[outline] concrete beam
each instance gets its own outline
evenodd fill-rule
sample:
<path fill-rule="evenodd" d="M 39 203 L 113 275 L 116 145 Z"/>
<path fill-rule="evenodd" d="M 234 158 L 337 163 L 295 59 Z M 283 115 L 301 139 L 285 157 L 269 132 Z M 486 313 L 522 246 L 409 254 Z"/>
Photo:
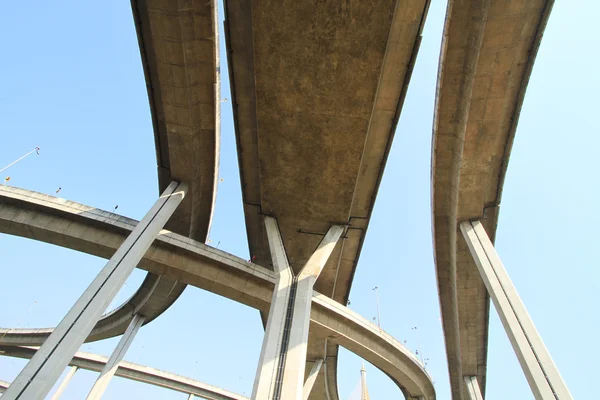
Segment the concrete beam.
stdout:
<path fill-rule="evenodd" d="M 99 211 L 84 205 L 21 189 L 8 187 L 0 189 L 0 232 L 20 236 L 61 246 L 108 259 L 138 223 L 134 220 L 105 211 Z M 225 297 L 267 313 L 277 278 L 272 270 L 193 240 L 170 232 L 162 231 L 153 244 L 138 267 Z M 386 332 L 381 331 L 366 319 L 332 299 L 315 291 L 312 298 L 311 329 L 318 337 L 327 338 L 332 346 L 342 346 L 379 368 L 397 384 L 404 395 L 416 397 L 423 396 L 425 400 L 435 400 L 435 390 L 430 377 L 414 354 Z M 0 344 L 18 345 L 31 343 L 29 337 L 37 335 L 38 328 L 22 329 L 0 329 Z M 335 376 L 335 369 L 328 362 L 325 368 L 326 375 Z M 194 390 L 180 390 L 191 394 Z M 166 387 L 171 387 L 171 383 L 165 382 Z M 0 353 L 5 346 L 0 346 Z"/>
<path fill-rule="evenodd" d="M 466 386 L 467 392 L 469 396 L 469 400 L 483 400 L 483 397 L 476 376 L 466 376 L 465 375 L 464 380 Z"/>
<path fill-rule="evenodd" d="M 77 372 L 78 368 L 77 366 L 72 366 L 69 371 L 68 373 L 63 380 L 52 397 L 51 400 L 59 400 L 63 393 L 66 389 L 71 380 L 75 374 Z"/>
<path fill-rule="evenodd" d="M 16 378 L 4 395 L 5 400 L 30 399 L 40 399 L 46 396 L 77 350 L 86 339 L 98 320 L 144 255 L 162 228 L 184 197 L 187 190 L 187 183 L 172 182 L 151 209 L 118 249 L 98 275 L 25 367 Z"/>
<path fill-rule="evenodd" d="M 100 400 L 117 369 L 119 364 L 123 359 L 134 338 L 141 327 L 145 319 L 142 315 L 136 314 L 133 318 L 124 334 L 112 354 L 107 363 L 104 367 L 87 397 L 87 400 Z"/>
<path fill-rule="evenodd" d="M 573 398 L 568 390 L 529 316 L 492 243 L 479 220 L 461 222 L 460 227 L 486 287 L 493 302 L 534 395 L 536 399 L 552 399 L 569 400 Z"/>
<path fill-rule="evenodd" d="M 320 359 L 315 361 L 307 379 L 304 384 L 303 391 L 303 400 L 308 400 L 309 396 L 316 380 L 318 374 L 323 364 L 324 359 Z"/>
<path fill-rule="evenodd" d="M 150 367 L 132 363 L 127 361 L 121 361 L 115 375 L 124 378 L 156 386 L 186 394 L 192 394 L 203 399 L 218 400 L 248 400 L 247 397 L 189 378 L 163 371 Z M 100 372 L 108 361 L 108 357 L 84 352 L 77 352 L 74 357 L 70 362 L 70 366 L 75 366 L 81 369 Z M 11 357 L 15 357 L 29 359 L 35 354 L 36 349 L 31 347 L 7 346 L 0 345 L 0 355 Z"/>

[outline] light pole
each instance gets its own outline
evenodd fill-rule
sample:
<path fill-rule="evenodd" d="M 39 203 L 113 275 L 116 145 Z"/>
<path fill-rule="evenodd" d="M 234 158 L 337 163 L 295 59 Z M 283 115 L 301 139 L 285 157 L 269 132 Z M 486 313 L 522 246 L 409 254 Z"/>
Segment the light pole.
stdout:
<path fill-rule="evenodd" d="M 378 286 L 376 286 L 371 290 L 374 290 L 376 294 L 377 308 L 377 316 L 378 326 L 381 331 L 380 311 L 379 299 L 378 290 L 379 290 Z"/>
<path fill-rule="evenodd" d="M 0 173 L 5 170 L 17 163 L 31 154 L 35 152 L 39 155 L 39 151 L 40 149 L 39 147 L 35 147 L 35 148 L 16 160 L 4 167 L 5 168 L 0 169 Z"/>
<path fill-rule="evenodd" d="M 416 336 L 419 349 L 418 348 L 420 358 L 421 358 L 422 365 L 425 366 L 423 355 L 421 347 L 420 342 L 418 331 L 418 327 L 414 326 L 416 327 L 411 328 L 411 330 L 415 331 Z"/>

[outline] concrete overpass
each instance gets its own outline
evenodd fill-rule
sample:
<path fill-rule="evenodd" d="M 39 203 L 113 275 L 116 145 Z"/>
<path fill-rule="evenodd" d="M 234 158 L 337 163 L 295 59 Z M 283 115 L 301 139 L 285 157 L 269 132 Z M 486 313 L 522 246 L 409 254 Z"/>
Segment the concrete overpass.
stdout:
<path fill-rule="evenodd" d="M 136 225 L 137 221 L 115 214 L 43 194 L 10 187 L 0 187 L 0 232 L 16 235 L 57 245 L 105 258 L 110 257 Z M 269 309 L 275 278 L 274 273 L 268 269 L 206 245 L 187 237 L 163 230 L 137 267 L 183 283 L 204 289 L 265 312 Z M 416 357 L 398 341 L 346 307 L 315 291 L 312 298 L 311 329 L 319 340 L 327 338 L 335 345 L 341 345 L 374 365 L 390 377 L 408 398 L 435 399 L 435 391 L 431 379 Z M 0 334 L 0 346 L 39 346 L 45 339 L 45 335 L 36 333 L 36 329 L 1 329 Z"/>
<path fill-rule="evenodd" d="M 182 10 L 176 0 L 153 2 L 132 0 L 132 9 L 147 86 L 149 102 L 153 123 L 157 162 L 159 193 L 174 179 L 187 182 L 191 187 L 184 200 L 168 223 L 167 229 L 200 241 L 205 241 L 208 235 L 214 210 L 219 163 L 220 127 L 220 77 L 218 51 L 218 34 L 215 3 L 208 1 L 194 4 Z M 89 340 L 98 340 L 123 334 L 137 311 L 146 316 L 144 325 L 156 318 L 175 302 L 185 288 L 183 284 L 155 274 L 149 273 L 133 296 L 126 302 L 102 318 L 95 327 Z M 38 332 L 41 338 L 47 336 L 48 332 L 43 330 Z"/>
<path fill-rule="evenodd" d="M 217 387 L 196 380 L 153 368 L 125 361 L 122 361 L 114 375 L 124 378 L 192 395 L 197 396 L 203 399 L 214 400 L 247 400 L 247 397 L 227 391 Z M 71 361 L 69 365 L 81 369 L 100 372 L 109 359 L 105 356 L 83 352 L 77 352 Z M 35 354 L 37 348 L 18 346 L 4 346 L 0 345 L 0 355 L 10 357 L 29 359 Z M 9 386 L 9 382 L 0 381 L 0 394 Z"/>
<path fill-rule="evenodd" d="M 342 304 L 346 304 L 358 260 L 417 54 L 429 0 L 419 0 L 410 2 L 390 0 L 344 3 L 321 3 L 265 0 L 250 2 L 225 0 L 225 28 L 243 200 L 250 254 L 258 264 L 273 268 L 262 215 L 274 216 L 277 220 L 291 268 L 297 274 L 332 224 L 348 226 L 345 236 L 337 245 L 316 282 L 316 290 Z M 310 399 L 338 400 L 336 376 L 337 347 L 310 335 L 307 362 L 325 358 L 325 382 L 320 374 Z"/>
<path fill-rule="evenodd" d="M 472 219 L 480 219 L 492 241 L 495 234 L 504 179 L 525 92 L 536 55 L 553 2 L 545 0 L 496 2 L 492 1 L 466 1 L 450 0 L 448 5 L 439 67 L 433 135 L 432 164 L 432 196 L 434 243 L 438 285 L 453 399 L 469 399 L 462 376 L 476 376 L 484 394 L 486 376 L 489 310 L 489 296 L 465 241 L 459 231 L 459 222 Z"/>

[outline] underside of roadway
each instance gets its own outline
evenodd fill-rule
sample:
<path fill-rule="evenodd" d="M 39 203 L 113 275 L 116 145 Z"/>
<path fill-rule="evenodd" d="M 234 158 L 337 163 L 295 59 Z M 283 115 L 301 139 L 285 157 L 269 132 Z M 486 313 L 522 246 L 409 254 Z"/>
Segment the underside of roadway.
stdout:
<path fill-rule="evenodd" d="M 132 8 L 146 81 L 153 124 L 157 158 L 159 193 L 163 191 L 172 180 L 185 181 L 190 186 L 187 195 L 165 227 L 179 234 L 204 242 L 209 232 L 214 206 L 219 163 L 220 95 L 218 62 L 218 38 L 216 26 L 216 8 L 215 1 L 187 2 L 183 8 L 180 0 L 132 0 Z M 145 324 L 156 318 L 170 307 L 182 293 L 187 285 L 149 272 L 140 287 L 128 301 L 102 317 L 86 341 L 98 340 L 123 334 L 134 314 L 139 313 L 146 317 Z M 52 332 L 52 328 L 37 330 L 30 342 L 40 344 Z"/>
<path fill-rule="evenodd" d="M 21 236 L 69 248 L 105 258 L 110 257 L 139 222 L 122 216 L 80 204 L 46 195 L 21 189 L 0 186 L 0 232 Z M 254 263 L 249 262 L 184 236 L 162 230 L 137 267 L 162 276 L 201 288 L 265 312 L 269 307 L 274 288 L 275 276 L 271 270 Z M 311 325 L 310 329 L 321 337 L 328 337 L 337 345 L 341 345 L 374 365 L 391 378 L 408 398 L 435 400 L 435 391 L 431 379 L 415 355 L 395 339 L 346 307 L 315 291 L 312 298 Z M 35 345 L 30 341 L 35 335 L 35 329 L 0 329 L 0 346 Z M 170 341 L 166 337 L 165 346 Z"/>
<path fill-rule="evenodd" d="M 400 113 L 417 52 L 428 4 L 427 0 L 400 1 L 388 0 L 334 2 L 277 0 L 238 1 L 225 0 L 225 29 L 243 198 L 250 253 L 256 263 L 273 268 L 263 222 L 263 214 L 277 218 L 291 268 L 298 273 L 332 223 L 348 226 L 343 239 L 339 242 L 316 283 L 315 290 L 346 305 L 356 266 Z M 336 374 L 338 346 L 311 330 L 309 336 L 307 374 L 315 360 L 327 358 L 311 393 L 311 399 L 338 400 Z"/>
<path fill-rule="evenodd" d="M 448 5 L 439 70 L 432 158 L 433 226 L 437 276 L 453 399 L 469 399 L 463 385 L 463 376 L 476 375 L 484 394 L 487 363 L 489 297 L 458 226 L 459 221 L 480 218 L 491 240 L 495 237 L 502 188 L 522 103 L 537 51 L 553 2 L 544 0 L 523 1 L 519 0 L 495 1 L 483 1 L 451 0 Z"/>

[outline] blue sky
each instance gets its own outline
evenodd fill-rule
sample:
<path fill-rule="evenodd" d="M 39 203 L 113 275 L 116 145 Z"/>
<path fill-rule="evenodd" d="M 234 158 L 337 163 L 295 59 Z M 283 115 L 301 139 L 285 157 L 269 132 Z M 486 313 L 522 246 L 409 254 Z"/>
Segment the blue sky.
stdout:
<path fill-rule="evenodd" d="M 42 155 L 29 157 L 3 173 L 12 177 L 9 184 L 53 195 L 61 187 L 60 197 L 111 211 L 118 204 L 120 213 L 139 220 L 158 196 L 154 142 L 146 90 L 129 1 L 5 2 L 0 18 L 0 50 L 4 60 L 0 65 L 0 168 L 39 145 Z M 600 31 L 597 21 L 599 2 L 582 1 L 556 2 L 535 65 L 521 115 L 504 190 L 497 239 L 497 249 L 537 327 L 575 398 L 595 398 L 596 364 L 600 351 L 595 344 L 599 325 L 597 309 L 600 277 L 593 236 L 600 217 L 594 206 L 600 203 L 600 193 L 594 166 L 600 141 L 596 120 L 600 82 L 597 72 Z M 413 350 L 417 349 L 416 327 L 440 400 L 450 397 L 433 260 L 430 214 L 430 152 L 434 95 L 445 2 L 433 0 L 424 33 L 424 38 L 351 293 L 351 307 L 369 320 L 377 314 L 373 286 L 380 286 L 382 327 Z M 196 288 L 188 288 L 171 309 L 140 331 L 125 359 L 198 379 L 249 396 L 264 332 L 257 311 Z M 102 259 L 42 243 L 0 234 L 0 327 L 46 327 L 56 325 L 106 261 Z M 210 244 L 241 257 L 248 257 L 230 102 L 223 103 L 221 178 Z M 532 399 L 529 388 L 493 308 L 491 309 L 487 399 Z M 105 400 L 129 396 L 183 400 L 185 395 L 117 378 L 110 384 Z M 339 362 L 339 386 L 342 400 L 347 400 L 359 381 L 360 359 L 342 349 Z M 369 387 L 372 399 L 400 398 L 400 392 L 386 376 L 367 363 Z M 80 370 L 62 399 L 84 399 L 97 374 Z M 11 381 L 26 361 L 0 357 L 0 379 Z M 118 305 L 136 289 L 146 273 L 136 270 L 113 304 Z M 83 350 L 109 355 L 119 339 L 84 345 Z M 223 75 L 223 97 L 230 97 L 227 73 Z"/>

